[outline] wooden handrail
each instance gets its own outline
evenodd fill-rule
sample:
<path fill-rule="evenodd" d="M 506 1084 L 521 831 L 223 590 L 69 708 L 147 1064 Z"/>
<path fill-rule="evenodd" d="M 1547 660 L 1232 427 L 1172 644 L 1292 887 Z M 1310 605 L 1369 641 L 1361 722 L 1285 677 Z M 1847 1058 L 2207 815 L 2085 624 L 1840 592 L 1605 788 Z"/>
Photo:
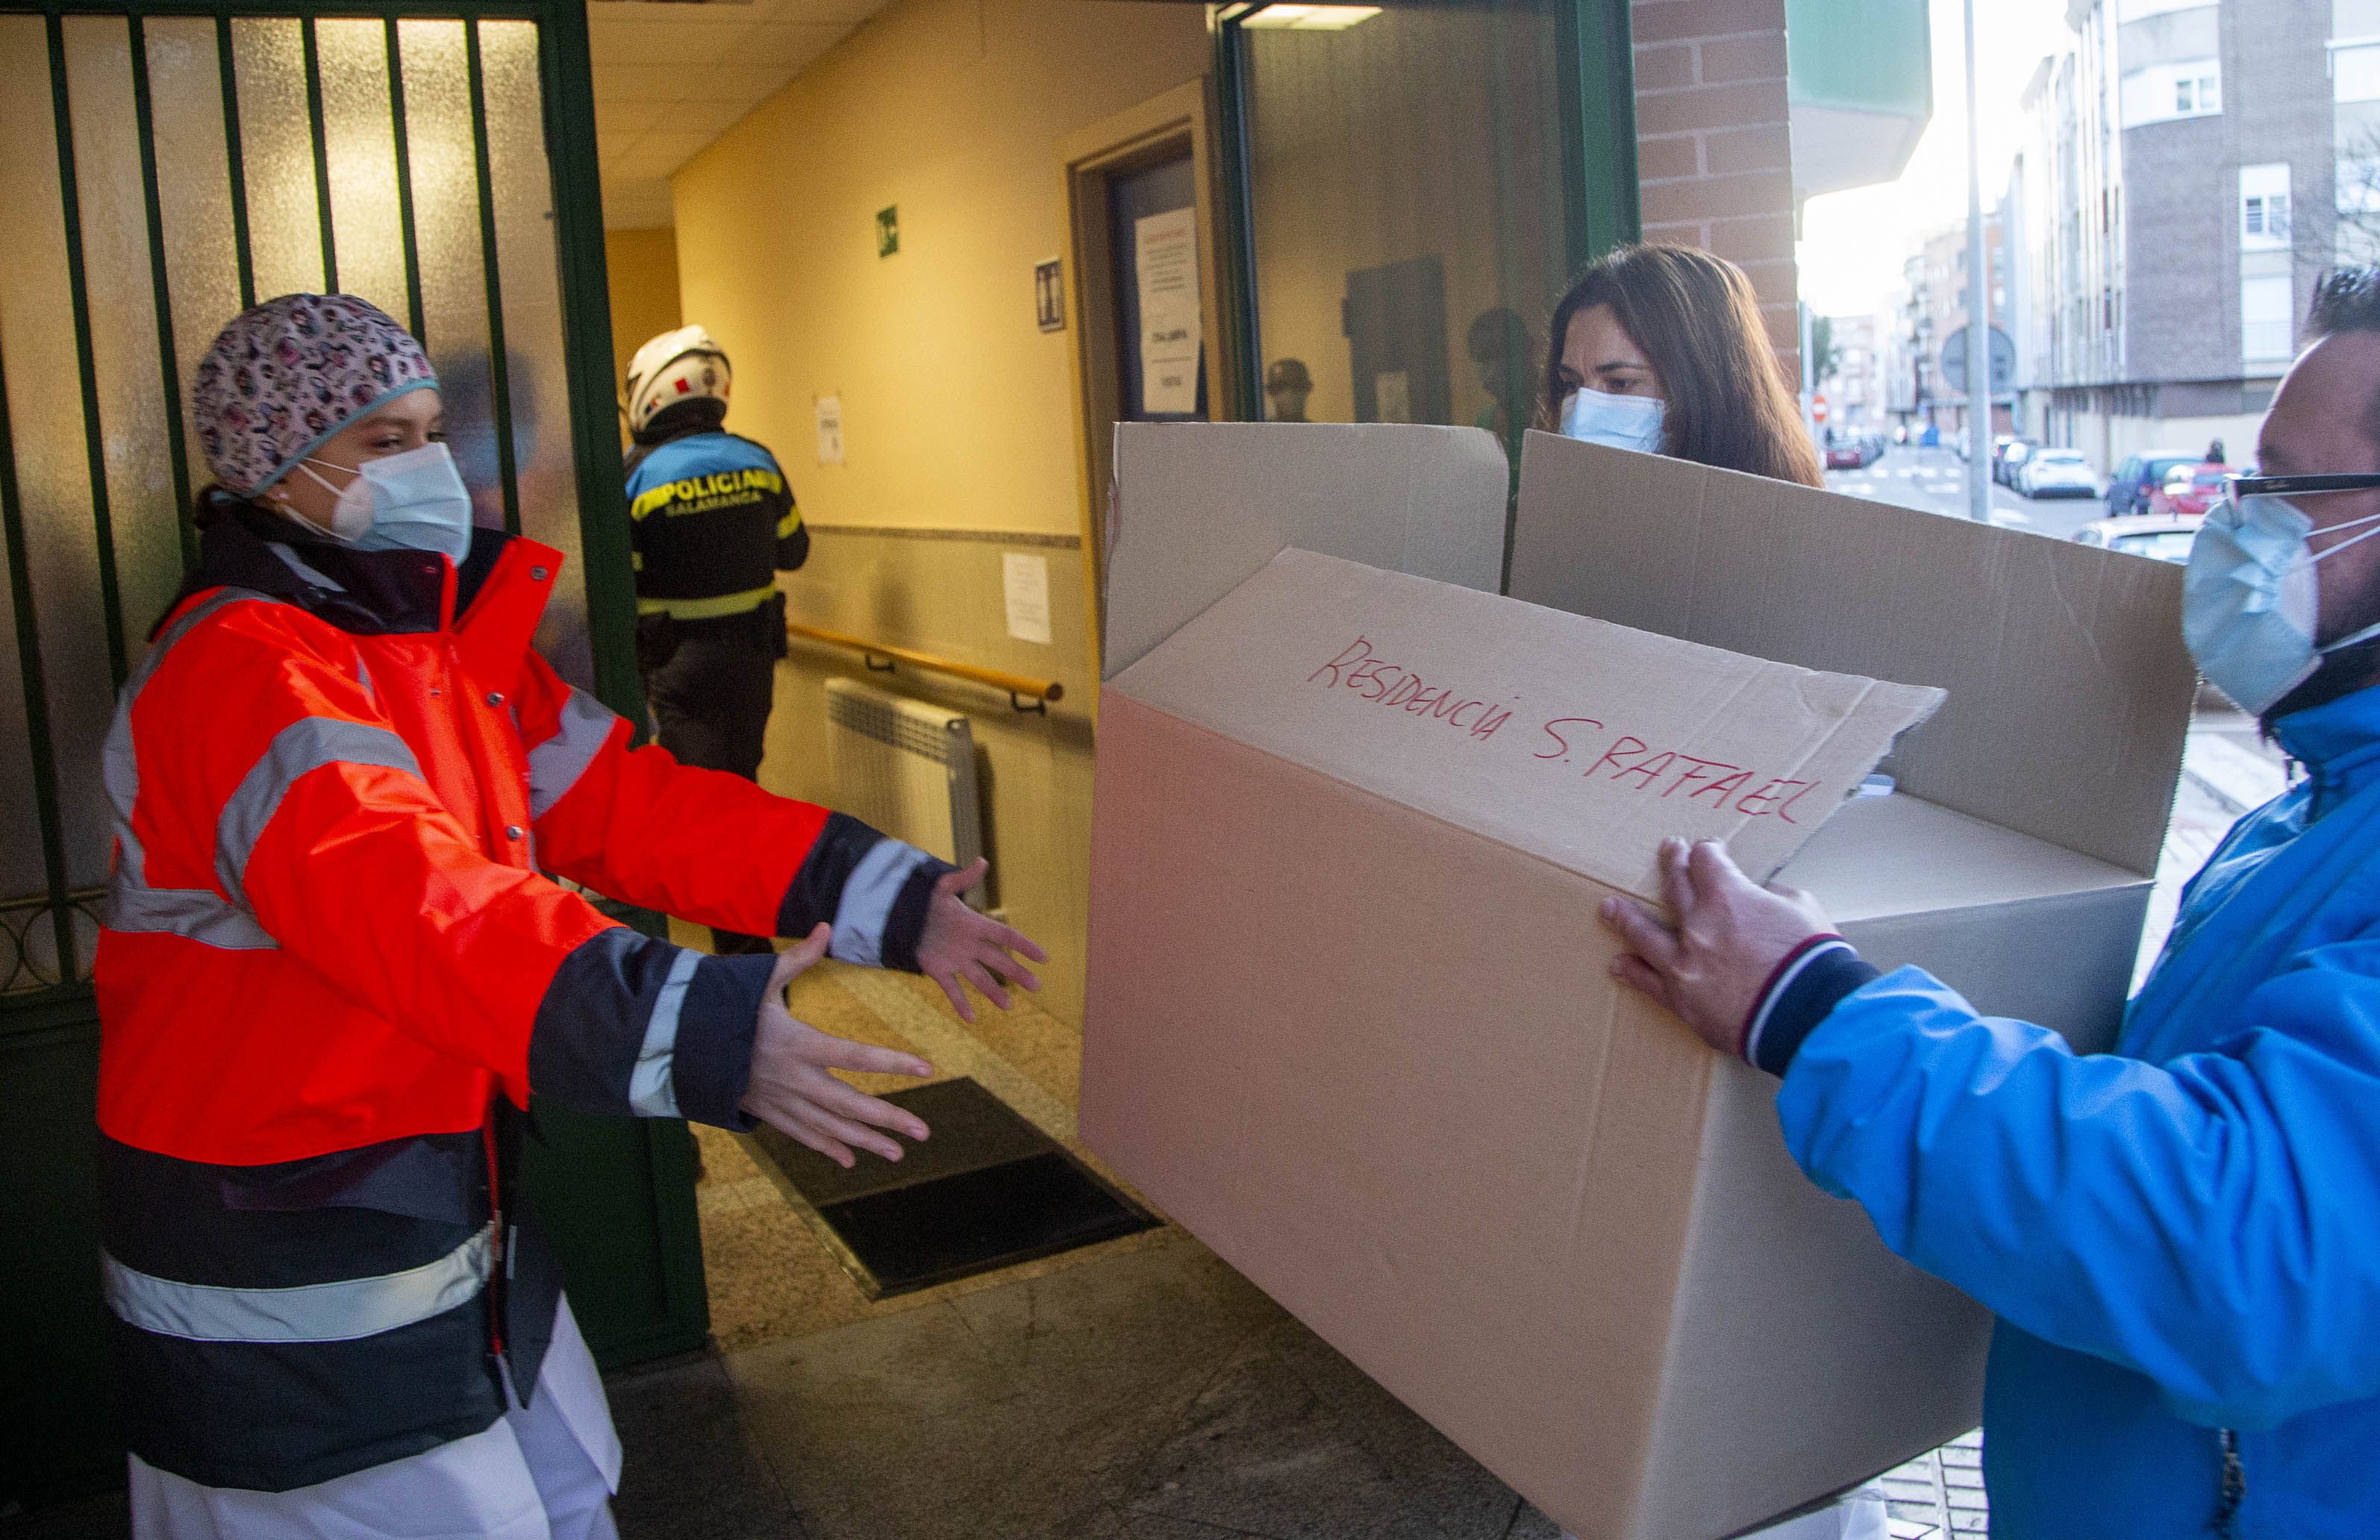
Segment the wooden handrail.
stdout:
<path fill-rule="evenodd" d="M 1034 697 L 1043 703 L 1062 700 L 1065 689 L 1061 682 L 1017 674 L 943 658 L 907 648 L 874 642 L 789 621 L 785 630 L 792 637 L 856 650 L 866 658 L 872 655 L 953 675 L 1009 693 L 1014 708 L 1024 712 L 1043 708 L 1025 705 L 1025 697 Z"/>

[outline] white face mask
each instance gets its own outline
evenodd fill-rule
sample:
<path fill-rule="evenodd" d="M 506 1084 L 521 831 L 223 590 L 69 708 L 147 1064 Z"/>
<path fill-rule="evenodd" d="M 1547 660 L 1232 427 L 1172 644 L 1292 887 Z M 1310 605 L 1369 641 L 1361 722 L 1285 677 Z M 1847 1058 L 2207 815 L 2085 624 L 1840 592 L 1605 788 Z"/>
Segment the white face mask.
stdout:
<path fill-rule="evenodd" d="M 472 525 L 471 499 L 444 443 L 432 443 L 414 450 L 369 460 L 353 468 L 310 459 L 296 467 L 335 496 L 328 536 L 362 551 L 416 550 L 439 553 L 459 565 L 468 552 Z M 351 476 L 345 487 L 337 487 L 312 468 L 316 463 Z"/>
<path fill-rule="evenodd" d="M 2203 674 L 2248 712 L 2262 715 L 2315 672 L 2323 656 L 2380 635 L 2380 625 L 2362 627 L 2325 645 L 2316 643 L 2321 625 L 2316 564 L 2380 532 L 2380 515 L 2335 524 L 2321 533 L 2359 532 L 2315 553 L 2309 547 L 2314 521 L 2285 495 L 2240 490 L 2280 484 L 2284 479 L 2254 479 L 2239 481 L 2225 501 L 2212 508 L 2193 541 L 2186 575 L 2182 615 L 2185 639 Z"/>
<path fill-rule="evenodd" d="M 1565 406 L 1562 419 L 1562 433 L 1576 440 L 1645 453 L 1659 453 L 1663 443 L 1666 403 L 1658 397 L 1613 394 L 1586 387 L 1574 392 Z"/>

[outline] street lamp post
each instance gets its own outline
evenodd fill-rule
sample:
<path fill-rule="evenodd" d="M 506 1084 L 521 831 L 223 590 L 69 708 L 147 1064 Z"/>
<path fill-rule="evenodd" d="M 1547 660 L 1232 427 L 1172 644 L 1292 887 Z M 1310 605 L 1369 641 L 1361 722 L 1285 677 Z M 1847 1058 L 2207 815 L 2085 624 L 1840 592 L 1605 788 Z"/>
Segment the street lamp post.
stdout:
<path fill-rule="evenodd" d="M 1988 522 L 1990 512 L 1989 456 L 1992 418 L 1990 389 L 1990 285 L 1981 195 L 1974 0 L 1964 0 L 1964 23 L 1968 180 L 1969 184 L 1966 384 L 1969 455 L 1967 483 L 1969 516 L 1976 522 Z"/>

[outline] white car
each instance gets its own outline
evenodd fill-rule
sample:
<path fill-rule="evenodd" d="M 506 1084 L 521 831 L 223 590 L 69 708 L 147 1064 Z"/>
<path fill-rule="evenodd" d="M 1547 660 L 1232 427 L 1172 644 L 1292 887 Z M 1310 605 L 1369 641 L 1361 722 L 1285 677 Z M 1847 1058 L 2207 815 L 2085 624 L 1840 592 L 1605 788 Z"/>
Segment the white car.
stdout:
<path fill-rule="evenodd" d="M 2017 490 L 2029 498 L 2051 496 L 2095 497 L 2099 495 L 2098 477 L 2082 453 L 2073 449 L 2050 448 L 2034 451 L 2023 460 L 2016 472 Z"/>
<path fill-rule="evenodd" d="M 2179 564 L 2186 564 L 2195 535 L 2204 522 L 2204 515 L 2182 515 L 2168 516 L 2131 515 L 2099 520 L 2083 525 L 2070 538 L 2076 542 Z"/>

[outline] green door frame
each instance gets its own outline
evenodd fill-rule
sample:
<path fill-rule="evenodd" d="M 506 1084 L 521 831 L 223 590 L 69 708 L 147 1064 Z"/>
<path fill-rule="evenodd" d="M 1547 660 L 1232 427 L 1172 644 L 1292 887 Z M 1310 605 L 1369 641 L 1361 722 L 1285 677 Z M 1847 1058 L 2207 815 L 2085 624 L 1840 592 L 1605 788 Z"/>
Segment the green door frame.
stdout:
<path fill-rule="evenodd" d="M 69 891 L 56 788 L 58 775 L 4 382 L 0 377 L 0 552 L 9 570 L 26 706 L 47 890 L 25 924 L 54 927 L 60 979 L 0 996 L 0 1283 L 12 1302 L 0 1335 L 8 1384 L 0 1397 L 0 1504 L 45 1502 L 123 1479 L 108 1393 L 95 1213 L 97 1004 L 72 939 L 72 912 L 95 919 L 98 894 Z M 70 292 L 79 345 L 93 518 L 115 685 L 140 650 L 119 609 L 93 367 L 62 35 L 67 17 L 128 18 L 174 492 L 184 513 L 183 562 L 197 554 L 187 515 L 194 489 L 184 434 L 155 158 L 142 23 L 156 17 L 215 19 L 228 103 L 236 99 L 228 42 L 235 18 L 303 18 L 310 67 L 314 18 L 385 19 L 394 51 L 397 19 L 528 21 L 538 25 L 544 129 L 552 185 L 565 362 L 596 694 L 613 709 L 641 722 L 645 709 L 634 655 L 634 586 L 617 430 L 589 46 L 584 0 L 0 0 L 0 15 L 35 15 L 46 20 Z M 573 1279 L 574 1311 L 605 1367 L 702 1347 L 709 1323 L 693 1187 L 693 1143 L 683 1122 L 597 1119 L 540 1107 L 527 1177 Z M 498 458 L 508 525 L 519 526 L 485 113 L 479 113 L 474 130 Z M 414 330 L 422 324 L 400 69 L 391 70 L 399 212 Z M 226 115 L 236 254 L 243 303 L 255 300 L 237 112 Z M 335 275 L 319 79 L 308 88 L 326 275 Z M 483 89 L 477 26 L 465 29 L 473 101 Z M 622 917 L 658 932 L 659 916 L 623 911 Z"/>
<path fill-rule="evenodd" d="M 1640 231 L 1633 60 L 1628 0 L 1556 0 L 1557 47 L 1561 59 L 1559 139 L 1561 146 L 1566 257 L 1573 273 L 1617 245 L 1636 240 Z M 1221 315 L 1229 333 L 1226 416 L 1238 420 L 1261 420 L 1264 398 L 1255 300 L 1255 253 L 1251 195 L 1245 60 L 1242 23 L 1269 0 L 1235 0 L 1209 6 L 1209 30 L 1218 106 L 1219 243 L 1223 269 Z M 1430 0 L 1401 0 L 1425 6 Z"/>

